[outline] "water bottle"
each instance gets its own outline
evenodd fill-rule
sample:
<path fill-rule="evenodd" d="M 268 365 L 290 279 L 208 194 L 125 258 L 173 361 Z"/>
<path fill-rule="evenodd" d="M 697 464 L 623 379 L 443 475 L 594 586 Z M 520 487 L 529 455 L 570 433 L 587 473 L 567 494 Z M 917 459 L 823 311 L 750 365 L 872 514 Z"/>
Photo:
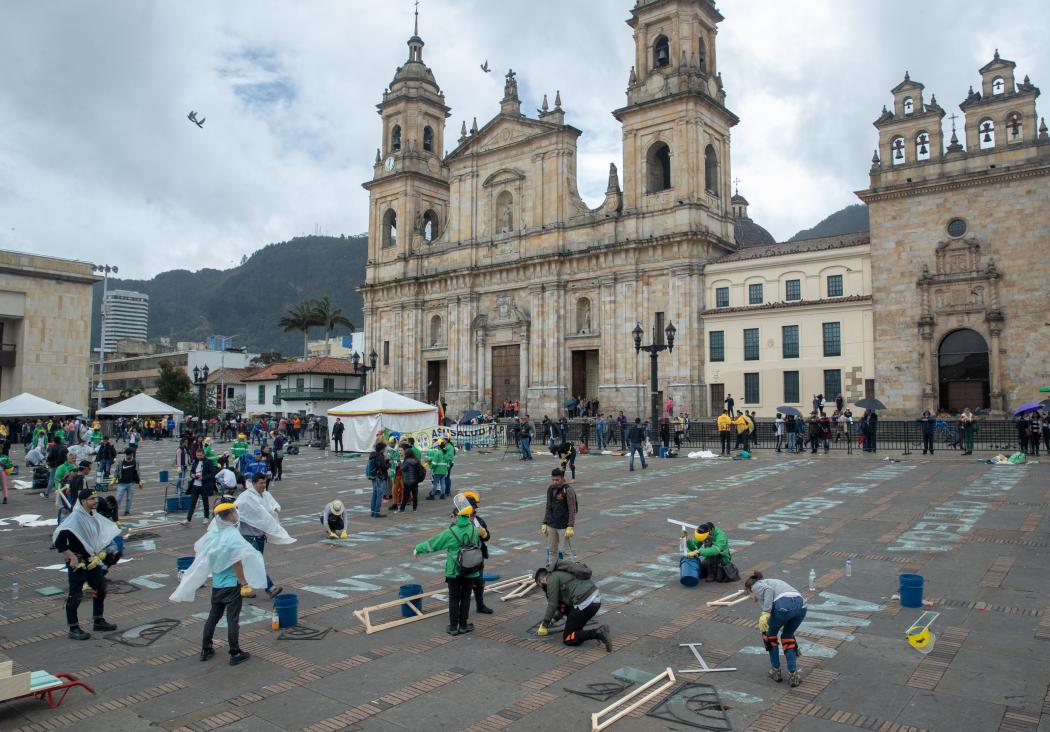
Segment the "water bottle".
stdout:
<path fill-rule="evenodd" d="M 846 577 L 852 577 L 852 563 L 851 559 L 846 559 L 846 567 L 845 571 L 846 573 Z"/>
<path fill-rule="evenodd" d="M 814 569 L 811 569 L 809 575 L 809 591 L 816 591 L 816 574 Z"/>
<path fill-rule="evenodd" d="M 687 546 L 687 542 L 685 537 L 681 537 L 679 544 L 680 555 L 685 556 L 688 550 Z"/>
<path fill-rule="evenodd" d="M 12 582 L 12 586 L 11 590 L 12 594 L 12 600 L 19 600 L 19 582 L 16 580 Z"/>

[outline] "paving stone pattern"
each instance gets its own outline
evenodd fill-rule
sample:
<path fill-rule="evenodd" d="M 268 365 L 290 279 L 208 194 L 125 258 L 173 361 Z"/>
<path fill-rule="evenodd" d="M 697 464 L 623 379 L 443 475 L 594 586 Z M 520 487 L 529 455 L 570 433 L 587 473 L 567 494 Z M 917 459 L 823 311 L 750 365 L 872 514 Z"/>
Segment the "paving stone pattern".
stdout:
<path fill-rule="evenodd" d="M 34 699 L 0 704 L 0 729 L 9 732 L 164 730 L 171 732 L 309 730 L 465 730 L 474 731 L 590 729 L 590 715 L 608 704 L 564 691 L 613 681 L 612 671 L 628 668 L 651 674 L 697 666 L 683 642 L 698 642 L 710 667 L 736 666 L 737 672 L 681 675 L 680 683 L 615 724 L 613 730 L 664 730 L 676 726 L 646 715 L 685 683 L 715 685 L 734 729 L 757 731 L 858 729 L 897 732 L 965 730 L 1050 731 L 1050 586 L 1046 584 L 1049 467 L 995 467 L 947 453 L 890 463 L 872 455 L 781 456 L 760 448 L 752 461 L 656 459 L 632 474 L 621 456 L 580 455 L 576 487 L 581 505 L 574 544 L 594 571 L 604 598 L 599 622 L 611 625 L 616 649 L 610 656 L 598 644 L 566 648 L 557 633 L 542 639 L 531 633 L 545 609 L 542 593 L 507 602 L 488 592 L 492 615 L 471 614 L 476 632 L 455 638 L 446 635 L 443 615 L 368 636 L 351 611 L 394 599 L 403 583 L 442 590 L 444 555 L 412 556 L 412 546 L 447 525 L 451 501 L 420 501 L 420 510 L 371 520 L 363 463 L 310 450 L 285 459 L 285 480 L 271 486 L 296 545 L 266 547 L 268 573 L 298 597 L 300 624 L 330 633 L 320 640 L 282 640 L 269 628 L 272 605 L 261 591 L 242 614 L 241 644 L 253 657 L 236 668 L 225 664 L 225 630 L 216 632 L 216 657 L 204 665 L 198 659 L 207 587 L 193 604 L 170 604 L 178 557 L 189 556 L 205 525 L 162 513 L 164 487 L 154 481 L 136 495 L 126 562 L 110 570 L 123 591 L 108 596 L 106 615 L 120 630 L 75 643 L 64 635 L 64 595 L 45 597 L 36 591 L 66 585 L 58 553 L 48 551 L 50 529 L 19 526 L 9 518 L 25 514 L 52 515 L 52 504 L 20 490 L 0 512 L 0 660 L 12 659 L 16 670 L 68 671 L 94 685 L 97 696 L 73 689 L 57 711 Z M 678 583 L 678 531 L 666 518 L 695 522 L 712 519 L 727 531 L 742 575 L 756 568 L 792 584 L 805 594 L 811 613 L 797 635 L 811 651 L 798 659 L 804 682 L 796 689 L 769 681 L 753 602 L 709 609 L 705 603 L 741 586 Z M 544 562 L 543 497 L 554 460 L 542 454 L 529 464 L 501 451 L 460 453 L 453 472 L 453 490 L 478 489 L 493 538 L 486 573 L 508 578 L 529 573 Z M 338 497 L 348 506 L 349 540 L 325 543 L 318 515 L 326 502 Z M 919 655 L 904 640 L 905 628 L 925 610 L 939 611 L 932 652 Z M 923 574 L 927 607 L 909 610 L 893 599 L 901 572 Z M 171 464 L 175 446 L 163 441 L 141 447 L 143 473 L 154 478 Z M 153 640 L 148 624 L 168 618 L 179 624 L 144 647 L 134 639 Z M 90 601 L 84 600 L 80 619 L 90 625 Z M 807 589 L 810 568 L 817 574 L 816 591 Z M 21 587 L 17 601 L 9 590 L 16 579 Z M 397 608 L 376 616 L 396 619 Z M 427 597 L 424 610 L 441 607 Z"/>

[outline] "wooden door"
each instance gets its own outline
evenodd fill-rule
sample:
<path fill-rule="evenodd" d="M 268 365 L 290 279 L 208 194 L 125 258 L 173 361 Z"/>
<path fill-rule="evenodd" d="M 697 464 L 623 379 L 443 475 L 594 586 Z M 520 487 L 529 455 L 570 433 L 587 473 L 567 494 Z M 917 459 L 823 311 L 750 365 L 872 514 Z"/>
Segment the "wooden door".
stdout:
<path fill-rule="evenodd" d="M 491 392 L 493 413 L 497 413 L 502 407 L 504 400 L 513 402 L 520 399 L 520 345 L 515 345 L 493 347 L 491 356 L 492 372 Z"/>
<path fill-rule="evenodd" d="M 724 384 L 710 384 L 710 408 L 712 415 L 716 415 L 720 414 L 724 407 L 725 395 L 725 388 Z"/>

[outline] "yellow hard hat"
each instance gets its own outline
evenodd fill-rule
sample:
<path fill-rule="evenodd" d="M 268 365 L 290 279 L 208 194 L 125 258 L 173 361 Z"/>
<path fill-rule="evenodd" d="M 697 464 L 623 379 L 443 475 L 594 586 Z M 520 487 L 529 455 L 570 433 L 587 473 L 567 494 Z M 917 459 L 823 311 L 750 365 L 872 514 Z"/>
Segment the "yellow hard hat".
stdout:
<path fill-rule="evenodd" d="M 471 516 L 474 512 L 474 508 L 467 497 L 464 493 L 457 493 L 453 498 L 453 504 L 457 516 Z"/>
<path fill-rule="evenodd" d="M 218 514 L 232 509 L 236 509 L 236 504 L 231 502 L 224 502 L 224 503 L 217 504 L 213 510 L 214 513 Z"/>
<path fill-rule="evenodd" d="M 476 491 L 472 490 L 469 490 L 462 493 L 467 499 L 472 501 L 475 506 L 480 504 L 480 496 Z"/>
<path fill-rule="evenodd" d="M 698 528 L 694 530 L 694 537 L 696 541 L 701 542 L 706 541 L 710 535 L 711 531 L 701 532 Z"/>

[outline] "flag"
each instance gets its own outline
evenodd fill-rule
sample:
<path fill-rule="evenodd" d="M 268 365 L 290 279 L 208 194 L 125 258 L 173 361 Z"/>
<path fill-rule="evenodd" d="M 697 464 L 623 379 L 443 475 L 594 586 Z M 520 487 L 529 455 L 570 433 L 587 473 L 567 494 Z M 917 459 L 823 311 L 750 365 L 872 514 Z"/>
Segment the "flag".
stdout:
<path fill-rule="evenodd" d="M 439 425 L 443 425 L 445 418 L 445 414 L 440 397 L 437 402 L 438 416 Z"/>

